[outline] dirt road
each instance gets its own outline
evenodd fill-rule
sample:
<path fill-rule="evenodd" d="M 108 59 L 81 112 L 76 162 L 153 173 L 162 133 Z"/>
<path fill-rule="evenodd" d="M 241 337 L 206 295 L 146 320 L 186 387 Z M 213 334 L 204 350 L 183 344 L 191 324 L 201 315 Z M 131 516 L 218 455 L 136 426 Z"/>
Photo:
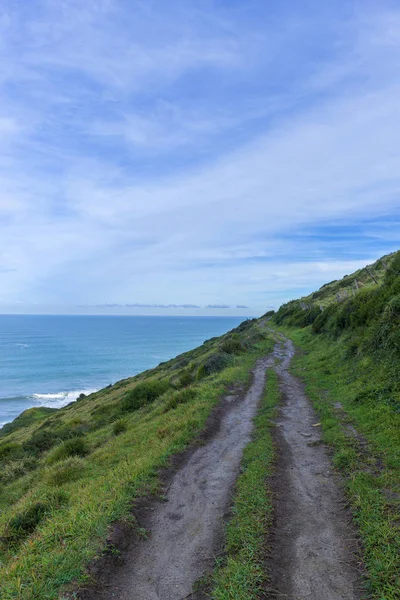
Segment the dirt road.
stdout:
<path fill-rule="evenodd" d="M 277 370 L 284 399 L 276 426 L 277 473 L 274 478 L 276 522 L 271 540 L 271 559 L 266 567 L 272 578 L 261 598 L 293 600 L 359 600 L 360 582 L 353 556 L 354 532 L 348 524 L 350 517 L 344 508 L 340 483 L 333 471 L 325 448 L 320 443 L 320 427 L 314 427 L 316 418 L 299 382 L 288 370 L 295 349 L 290 341 L 281 337 L 272 355 L 258 361 L 250 388 L 244 397 L 233 395 L 224 400 L 224 412 L 216 431 L 204 445 L 195 449 L 187 460 L 175 473 L 166 492 L 166 501 L 153 503 L 145 524 L 149 531 L 149 539 L 133 542 L 122 555 L 123 561 L 98 573 L 98 586 L 79 595 L 83 600 L 181 600 L 200 597 L 194 593 L 196 581 L 214 568 L 216 558 L 223 546 L 223 532 L 244 448 L 250 440 L 254 417 L 264 389 L 266 368 L 270 366 Z"/>

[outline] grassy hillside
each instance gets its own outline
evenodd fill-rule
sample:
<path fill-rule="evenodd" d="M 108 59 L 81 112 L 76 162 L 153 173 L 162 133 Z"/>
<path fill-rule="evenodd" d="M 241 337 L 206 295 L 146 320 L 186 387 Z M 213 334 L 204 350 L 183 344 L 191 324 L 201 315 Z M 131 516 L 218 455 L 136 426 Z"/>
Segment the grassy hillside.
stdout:
<path fill-rule="evenodd" d="M 333 302 L 342 301 L 348 298 L 355 296 L 360 289 L 365 290 L 369 290 L 384 282 L 386 272 L 392 268 L 392 264 L 396 256 L 396 252 L 381 258 L 371 265 L 367 265 L 351 274 L 345 275 L 342 279 L 333 281 L 325 284 L 318 290 L 299 300 L 310 307 L 314 306 L 319 307 L 325 307 Z"/>
<path fill-rule="evenodd" d="M 84 396 L 60 410 L 34 409 L 28 410 L 0 433 L 0 597 L 4 600 L 19 599 L 27 600 L 56 598 L 69 582 L 85 581 L 87 564 L 104 549 L 109 525 L 117 519 L 124 519 L 136 528 L 131 512 L 133 499 L 151 493 L 157 493 L 157 468 L 166 464 L 168 457 L 184 448 L 202 429 L 211 411 L 228 387 L 247 383 L 250 370 L 259 356 L 265 354 L 273 345 L 257 320 L 245 322 L 227 335 L 209 340 L 199 347 L 138 376 L 124 380 L 88 396 Z"/>
<path fill-rule="evenodd" d="M 301 350 L 295 360 L 293 371 L 305 381 L 307 392 L 320 416 L 325 440 L 332 448 L 334 465 L 346 476 L 348 497 L 359 529 L 362 545 L 361 553 L 367 572 L 369 597 L 381 600 L 399 600 L 400 594 L 400 251 L 373 264 L 368 270 L 376 276 L 377 284 L 372 280 L 347 297 L 343 294 L 338 298 L 336 294 L 347 286 L 349 281 L 361 280 L 360 271 L 339 281 L 329 284 L 307 298 L 290 302 L 282 306 L 273 318 L 276 327 L 290 337 Z M 325 303 L 322 310 L 313 300 L 318 302 L 322 299 Z"/>

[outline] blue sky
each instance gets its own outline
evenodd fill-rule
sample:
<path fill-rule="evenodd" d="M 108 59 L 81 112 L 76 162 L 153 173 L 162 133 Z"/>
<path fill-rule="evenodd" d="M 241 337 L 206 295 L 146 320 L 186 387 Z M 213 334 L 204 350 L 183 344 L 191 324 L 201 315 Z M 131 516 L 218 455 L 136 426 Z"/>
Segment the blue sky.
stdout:
<path fill-rule="evenodd" d="M 0 312 L 116 312 L 181 314 L 243 314 L 243 309 L 203 308 L 212 305 L 247 306 L 248 314 L 257 314 L 343 275 L 400 247 L 400 7 L 398 2 L 375 1 L 169 0 L 47 0 L 24 2 L 3 0 L 0 7 Z M 197 305 L 202 308 L 126 308 L 125 304 Z M 121 308 L 101 308 L 106 304 L 118 304 Z"/>

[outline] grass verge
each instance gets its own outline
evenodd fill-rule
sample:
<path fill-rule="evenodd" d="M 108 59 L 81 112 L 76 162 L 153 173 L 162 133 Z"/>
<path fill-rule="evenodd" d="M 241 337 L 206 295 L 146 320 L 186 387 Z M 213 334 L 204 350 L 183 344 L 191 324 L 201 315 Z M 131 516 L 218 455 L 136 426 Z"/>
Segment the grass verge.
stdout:
<path fill-rule="evenodd" d="M 379 390 L 387 384 L 384 366 L 375 361 L 373 356 L 349 357 L 348 341 L 343 339 L 334 341 L 324 336 L 316 336 L 307 328 L 277 328 L 288 336 L 302 351 L 294 359 L 293 372 L 305 382 L 307 395 L 311 399 L 321 421 L 324 441 L 331 446 L 333 453 L 333 463 L 345 476 L 347 495 L 360 536 L 367 579 L 367 597 L 376 600 L 400 600 L 400 412 L 397 406 L 395 394 L 388 394 L 378 397 L 374 390 Z"/>
<path fill-rule="evenodd" d="M 225 549 L 226 555 L 215 569 L 213 581 L 214 586 L 211 596 L 214 600 L 255 600 L 266 580 L 265 563 L 265 539 L 272 517 L 272 503 L 270 490 L 268 486 L 268 477 L 272 474 L 274 451 L 271 430 L 271 419 L 275 413 L 275 408 L 279 400 L 278 380 L 274 370 L 268 369 L 266 389 L 259 412 L 255 420 L 254 440 L 246 447 L 242 462 L 241 474 L 238 478 L 231 519 L 227 528 Z"/>

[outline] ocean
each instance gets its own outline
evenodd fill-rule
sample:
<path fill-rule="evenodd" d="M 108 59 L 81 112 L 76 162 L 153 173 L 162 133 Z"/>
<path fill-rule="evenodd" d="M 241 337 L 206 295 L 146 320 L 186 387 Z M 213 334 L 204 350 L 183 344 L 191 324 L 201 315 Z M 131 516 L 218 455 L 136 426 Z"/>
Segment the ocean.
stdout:
<path fill-rule="evenodd" d="M 13 419 L 26 409 L 36 406 L 61 407 L 76 399 L 80 393 L 90 393 L 126 377 L 135 375 L 181 353 L 196 347 L 209 338 L 220 335 L 237 326 L 244 318 L 236 317 L 89 316 L 0 315 L 0 427 Z"/>

